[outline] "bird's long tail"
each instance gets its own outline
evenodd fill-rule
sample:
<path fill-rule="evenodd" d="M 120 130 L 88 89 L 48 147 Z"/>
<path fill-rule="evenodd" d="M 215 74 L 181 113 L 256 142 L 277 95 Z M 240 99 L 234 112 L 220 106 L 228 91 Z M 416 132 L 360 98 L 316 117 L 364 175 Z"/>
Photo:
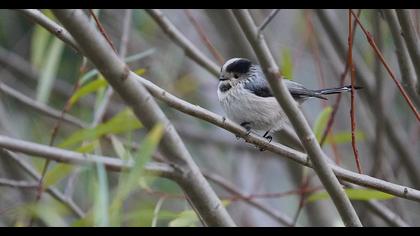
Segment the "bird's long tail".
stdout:
<path fill-rule="evenodd" d="M 332 88 L 316 90 L 314 91 L 316 92 L 323 95 L 335 94 L 345 92 L 350 92 L 352 86 L 350 85 L 346 86 L 336 88 Z M 354 89 L 360 89 L 363 87 L 358 86 L 354 86 Z"/>

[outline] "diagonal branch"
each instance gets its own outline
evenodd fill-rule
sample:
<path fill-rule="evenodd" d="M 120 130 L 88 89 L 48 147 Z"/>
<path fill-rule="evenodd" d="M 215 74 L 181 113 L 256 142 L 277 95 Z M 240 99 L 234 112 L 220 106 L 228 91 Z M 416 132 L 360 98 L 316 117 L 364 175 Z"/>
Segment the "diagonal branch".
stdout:
<path fill-rule="evenodd" d="M 247 38 L 253 48 L 262 67 L 264 73 L 276 99 L 288 117 L 304 146 L 313 164 L 315 172 L 317 173 L 321 181 L 330 195 L 345 225 L 350 226 L 362 226 L 360 221 L 351 203 L 333 172 L 327 161 L 328 157 L 323 152 L 303 114 L 297 106 L 288 90 L 281 79 L 279 79 L 279 70 L 277 65 L 274 60 L 262 35 L 258 35 L 257 29 L 249 12 L 245 10 L 232 10 L 235 16 Z"/>
<path fill-rule="evenodd" d="M 160 146 L 164 155 L 170 157 L 173 162 L 182 167 L 184 174 L 189 181 L 179 183 L 193 204 L 193 208 L 197 209 L 197 213 L 202 217 L 207 225 L 212 226 L 234 226 L 235 224 L 210 186 L 201 173 L 175 129 L 146 89 L 137 82 L 130 75 L 130 71 L 125 64 L 112 50 L 100 33 L 88 23 L 88 20 L 81 10 L 53 10 L 55 15 L 75 39 L 81 48 L 83 52 L 92 62 L 104 76 L 113 88 L 121 97 L 133 110 L 136 115 L 148 129 L 152 129 L 158 123 L 163 124 L 165 128 L 165 133 L 162 139 Z"/>
<path fill-rule="evenodd" d="M 147 12 L 169 37 L 179 46 L 184 49 L 186 55 L 196 62 L 201 66 L 209 71 L 212 75 L 219 76 L 219 67 L 212 61 L 207 57 L 189 40 L 184 36 L 160 10 L 154 9 L 148 9 Z"/>

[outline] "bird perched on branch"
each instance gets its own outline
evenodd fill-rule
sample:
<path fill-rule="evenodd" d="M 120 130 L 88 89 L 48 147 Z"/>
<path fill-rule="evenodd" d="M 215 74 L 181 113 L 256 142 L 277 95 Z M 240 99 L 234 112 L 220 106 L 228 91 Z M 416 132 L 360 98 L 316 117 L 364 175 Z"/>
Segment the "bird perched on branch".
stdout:
<path fill-rule="evenodd" d="M 260 66 L 251 62 L 250 60 L 243 58 L 232 58 L 225 62 L 221 68 L 217 93 L 220 102 L 228 118 L 236 122 L 249 131 L 253 130 L 265 132 L 263 137 L 271 141 L 270 133 L 282 129 L 289 121 L 283 110 L 274 97 L 272 92 Z M 316 90 L 307 89 L 301 84 L 288 80 L 283 81 L 297 104 L 300 105 L 308 99 L 313 97 L 321 99 L 327 99 L 324 95 L 334 94 L 351 91 L 351 86 L 347 86 L 336 88 L 332 88 Z M 355 86 L 355 89 L 362 88 Z"/>

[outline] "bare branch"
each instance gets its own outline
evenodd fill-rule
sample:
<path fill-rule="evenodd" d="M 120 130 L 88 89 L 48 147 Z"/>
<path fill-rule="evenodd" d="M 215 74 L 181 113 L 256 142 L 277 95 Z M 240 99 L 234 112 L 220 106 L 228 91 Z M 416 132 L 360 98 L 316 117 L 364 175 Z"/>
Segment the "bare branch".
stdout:
<path fill-rule="evenodd" d="M 17 9 L 17 10 L 35 22 L 42 26 L 47 30 L 69 45 L 74 49 L 77 51 L 80 51 L 80 49 L 72 36 L 58 24 L 51 20 L 41 12 L 39 10 L 33 9 Z"/>
<path fill-rule="evenodd" d="M 3 186 L 15 188 L 37 188 L 38 184 L 35 182 L 22 181 L 13 180 L 2 178 L 0 178 L 0 186 Z"/>
<path fill-rule="evenodd" d="M 115 54 L 102 36 L 90 24 L 86 24 L 88 20 L 81 10 L 53 10 L 55 15 L 73 36 L 86 55 L 98 68 L 114 89 L 133 110 L 136 115 L 148 129 L 152 129 L 158 123 L 163 124 L 166 129 L 163 137 L 160 146 L 164 155 L 170 157 L 173 162 L 181 166 L 184 169 L 186 177 L 191 179 L 187 182 L 179 182 L 180 186 L 182 187 L 200 215 L 209 226 L 234 226 L 235 224 L 208 183 L 202 175 L 176 131 L 152 97 L 146 89 L 129 76 L 131 74 L 124 62 Z"/>
<path fill-rule="evenodd" d="M 419 39 L 417 36 L 412 20 L 410 18 L 410 14 L 408 9 L 397 9 L 394 11 L 396 11 L 400 25 L 402 29 L 402 34 L 407 46 L 409 54 L 412 60 L 417 76 L 417 93 L 420 94 L 420 69 L 418 65 L 420 65 L 420 46 Z"/>
<path fill-rule="evenodd" d="M 272 11 L 271 11 L 269 15 L 269 16 L 266 17 L 266 20 L 265 18 L 262 24 L 261 22 L 261 24 L 258 28 L 258 35 L 260 35 L 265 28 L 274 18 L 281 9 L 276 9 Z"/>
<path fill-rule="evenodd" d="M 186 38 L 160 10 L 154 9 L 148 9 L 147 12 L 155 21 L 168 36 L 179 46 L 185 50 L 187 56 L 209 71 L 212 74 L 217 77 L 219 76 L 219 67 L 212 61 L 207 57 L 190 41 Z"/>
<path fill-rule="evenodd" d="M 233 10 L 234 14 L 255 52 L 258 58 L 275 97 L 287 115 L 309 155 L 313 164 L 315 172 L 317 173 L 321 181 L 330 195 L 336 207 L 342 218 L 345 225 L 350 226 L 362 226 L 360 221 L 351 203 L 333 172 L 327 161 L 327 157 L 323 152 L 304 116 L 297 106 L 288 90 L 281 79 L 279 81 L 279 70 L 274 60 L 262 35 L 258 35 L 257 29 L 248 11 L 244 10 Z"/>
<path fill-rule="evenodd" d="M 55 109 L 37 101 L 28 97 L 27 96 L 12 88 L 1 82 L 0 83 L 0 91 L 5 94 L 6 94 L 11 97 L 31 108 L 44 114 L 50 117 L 58 119 L 61 117 L 61 111 Z M 62 119 L 68 123 L 81 128 L 85 128 L 88 126 L 83 121 L 75 117 L 68 114 L 65 114 Z"/>

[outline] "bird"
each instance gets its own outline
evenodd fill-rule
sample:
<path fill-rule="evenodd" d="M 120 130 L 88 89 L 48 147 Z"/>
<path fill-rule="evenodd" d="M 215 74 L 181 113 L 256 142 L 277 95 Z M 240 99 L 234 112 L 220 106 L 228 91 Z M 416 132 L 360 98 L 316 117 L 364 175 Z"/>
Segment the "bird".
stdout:
<path fill-rule="evenodd" d="M 290 128 L 290 122 L 286 115 L 274 96 L 270 87 L 260 66 L 245 58 L 231 58 L 224 63 L 220 70 L 219 81 L 217 89 L 218 99 L 227 117 L 228 118 L 239 124 L 247 130 L 248 134 L 252 131 L 259 132 L 266 132 L 262 136 L 271 142 L 272 138 L 271 133 L 282 129 L 289 125 Z M 326 95 L 336 94 L 351 91 L 351 85 L 340 87 L 315 90 L 306 88 L 301 84 L 290 80 L 284 79 L 283 81 L 298 107 L 310 98 L 315 98 L 327 100 Z M 355 89 L 360 89 L 360 86 L 354 86 Z"/>

